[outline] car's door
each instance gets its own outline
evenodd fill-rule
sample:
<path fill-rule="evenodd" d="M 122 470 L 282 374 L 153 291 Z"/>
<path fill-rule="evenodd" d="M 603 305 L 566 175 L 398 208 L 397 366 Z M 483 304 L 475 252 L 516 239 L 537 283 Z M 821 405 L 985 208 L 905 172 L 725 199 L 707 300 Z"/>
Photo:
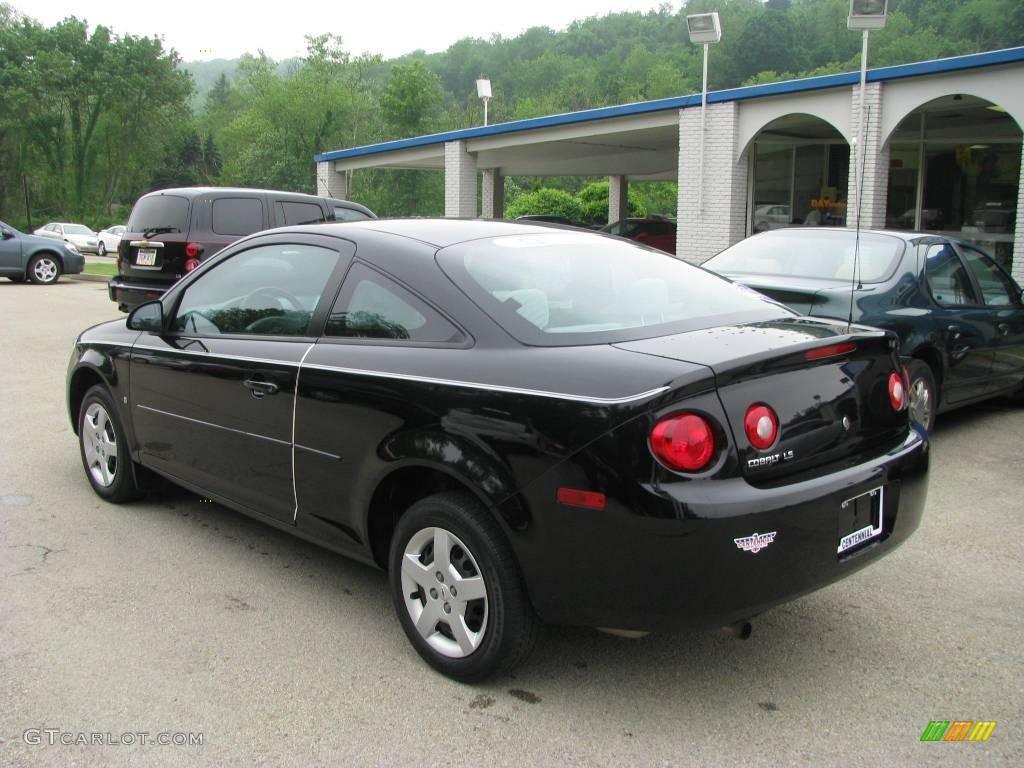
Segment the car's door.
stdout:
<path fill-rule="evenodd" d="M 314 341 L 313 328 L 321 327 L 353 248 L 348 242 L 333 238 L 293 235 L 262 238 L 217 262 L 167 298 L 168 329 L 164 334 L 144 333 L 132 350 L 130 385 L 133 423 L 143 463 L 178 479 L 200 491 L 270 517 L 292 522 L 295 508 L 292 474 L 293 412 L 298 366 Z"/>
<path fill-rule="evenodd" d="M 930 314 L 934 340 L 946 350 L 947 368 L 943 373 L 942 392 L 943 400 L 951 404 L 983 395 L 990 389 L 989 377 L 997 332 L 989 312 L 982 303 L 966 267 L 952 244 L 943 241 L 923 246 L 926 250 L 925 269 L 927 285 L 934 303 Z"/>
<path fill-rule="evenodd" d="M 996 329 L 996 334 L 991 374 L 989 378 L 992 392 L 1010 388 L 1024 381 L 1024 307 L 1022 303 L 1021 289 L 1011 277 L 989 256 L 977 248 L 964 244 L 959 244 L 959 249 L 975 281 L 991 320 Z"/>
<path fill-rule="evenodd" d="M 21 242 L 17 232 L 0 220 L 0 273 L 16 275 L 23 274 L 25 265 L 22 260 Z"/>

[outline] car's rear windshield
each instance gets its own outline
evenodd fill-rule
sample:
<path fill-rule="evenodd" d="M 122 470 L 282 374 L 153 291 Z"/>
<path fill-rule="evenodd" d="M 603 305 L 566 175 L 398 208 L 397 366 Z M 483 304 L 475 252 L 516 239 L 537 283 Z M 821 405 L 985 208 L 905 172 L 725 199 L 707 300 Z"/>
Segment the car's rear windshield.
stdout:
<path fill-rule="evenodd" d="M 588 233 L 556 232 L 495 237 L 470 241 L 442 249 L 436 258 L 446 274 L 498 324 L 524 344 L 548 346 L 606 343 L 647 338 L 737 322 L 755 322 L 792 314 L 776 303 L 713 274 L 659 252 L 611 237 Z"/>
<path fill-rule="evenodd" d="M 775 231 L 754 236 L 739 242 L 705 262 L 704 267 L 716 272 L 731 275 L 758 275 L 795 277 L 849 281 L 853 278 L 857 237 L 855 231 L 800 229 Z M 859 281 L 867 283 L 882 282 L 892 274 L 904 249 L 904 241 L 899 238 L 873 233 L 861 233 L 860 238 L 857 270 Z"/>
<path fill-rule="evenodd" d="M 151 195 L 139 199 L 133 209 L 127 227 L 127 232 L 138 233 L 159 229 L 167 232 L 170 228 L 186 234 L 188 220 L 189 200 L 184 197 L 173 195 Z"/>
<path fill-rule="evenodd" d="M 64 226 L 64 230 L 65 234 L 77 234 L 84 235 L 95 234 L 89 228 L 83 225 L 69 224 Z"/>

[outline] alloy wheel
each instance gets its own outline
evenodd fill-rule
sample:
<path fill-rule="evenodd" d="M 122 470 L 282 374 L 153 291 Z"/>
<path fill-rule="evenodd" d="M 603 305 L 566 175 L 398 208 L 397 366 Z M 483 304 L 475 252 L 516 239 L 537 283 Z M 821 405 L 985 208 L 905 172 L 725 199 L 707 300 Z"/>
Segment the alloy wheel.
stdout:
<path fill-rule="evenodd" d="M 449 531 L 436 527 L 427 527 L 420 530 L 410 538 L 403 552 L 401 571 L 401 583 L 405 606 L 418 633 L 433 650 L 449 658 L 464 658 L 476 651 L 484 639 L 487 628 L 488 608 L 487 590 L 475 557 L 461 540 Z"/>
<path fill-rule="evenodd" d="M 56 262 L 50 257 L 37 258 L 32 268 L 33 273 L 38 282 L 43 283 L 49 283 L 55 281 L 59 273 L 59 268 Z"/>
<path fill-rule="evenodd" d="M 94 481 L 102 487 L 107 488 L 113 484 L 116 478 L 118 464 L 117 455 L 117 441 L 113 423 L 106 409 L 100 403 L 94 402 L 88 406 L 82 422 L 81 439 L 88 470 Z"/>
<path fill-rule="evenodd" d="M 922 378 L 917 378 L 912 382 L 910 392 L 909 405 L 912 419 L 927 428 L 931 423 L 932 413 L 934 405 L 931 389 L 926 381 Z"/>

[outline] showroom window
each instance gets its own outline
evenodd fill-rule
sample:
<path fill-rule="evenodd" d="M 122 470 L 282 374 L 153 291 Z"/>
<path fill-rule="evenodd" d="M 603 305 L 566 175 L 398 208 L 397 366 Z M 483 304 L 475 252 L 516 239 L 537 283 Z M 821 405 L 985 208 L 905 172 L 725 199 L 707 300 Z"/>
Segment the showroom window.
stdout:
<path fill-rule="evenodd" d="M 887 228 L 939 233 L 974 243 L 1004 266 L 1008 266 L 1012 255 L 1021 163 L 1021 132 L 1015 121 L 998 105 L 967 95 L 956 94 L 938 99 L 913 112 L 900 123 L 890 140 L 890 163 L 886 218 Z"/>
<path fill-rule="evenodd" d="M 850 152 L 849 147 L 836 130 L 823 120 L 807 115 L 790 115 L 767 125 L 759 135 L 752 152 L 752 167 L 753 177 L 749 229 L 752 233 L 792 226 L 845 226 L 847 182 Z"/>

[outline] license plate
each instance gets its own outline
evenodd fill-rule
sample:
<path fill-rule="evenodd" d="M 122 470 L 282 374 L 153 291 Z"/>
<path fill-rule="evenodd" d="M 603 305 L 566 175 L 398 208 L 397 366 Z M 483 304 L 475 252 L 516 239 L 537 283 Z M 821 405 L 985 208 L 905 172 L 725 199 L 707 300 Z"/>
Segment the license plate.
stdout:
<path fill-rule="evenodd" d="M 156 249 L 139 249 L 137 253 L 136 264 L 140 266 L 151 266 L 155 265 L 157 252 Z"/>
<path fill-rule="evenodd" d="M 883 532 L 884 486 L 880 486 L 842 502 L 839 517 L 839 531 L 841 535 L 837 551 L 840 555 L 880 536 Z"/>

